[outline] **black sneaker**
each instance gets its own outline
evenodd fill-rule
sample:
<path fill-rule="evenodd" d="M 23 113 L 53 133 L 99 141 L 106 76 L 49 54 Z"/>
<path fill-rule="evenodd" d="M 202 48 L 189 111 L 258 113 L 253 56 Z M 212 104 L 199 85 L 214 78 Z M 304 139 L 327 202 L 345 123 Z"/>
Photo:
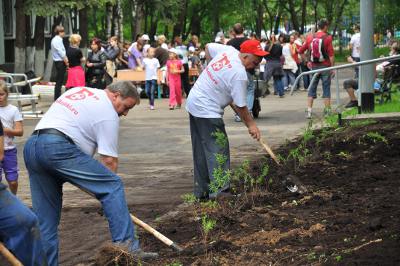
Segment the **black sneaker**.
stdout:
<path fill-rule="evenodd" d="M 358 105 L 358 101 L 351 101 L 344 107 L 346 108 L 350 108 L 359 106 Z"/>

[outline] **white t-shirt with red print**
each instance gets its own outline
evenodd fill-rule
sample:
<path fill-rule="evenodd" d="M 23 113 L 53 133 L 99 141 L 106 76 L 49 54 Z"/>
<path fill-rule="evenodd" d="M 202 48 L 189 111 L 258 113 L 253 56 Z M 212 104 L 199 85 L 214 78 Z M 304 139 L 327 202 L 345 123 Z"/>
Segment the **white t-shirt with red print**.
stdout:
<path fill-rule="evenodd" d="M 213 58 L 203 71 L 191 90 L 188 97 L 186 105 L 186 110 L 192 115 L 196 117 L 207 118 L 221 118 L 224 113 L 224 108 L 232 102 L 238 107 L 242 107 L 246 106 L 247 100 L 247 88 L 248 80 L 246 70 L 239 57 L 239 52 L 233 47 L 215 43 L 210 43 L 208 46 L 209 55 Z"/>
<path fill-rule="evenodd" d="M 119 117 L 105 91 L 86 87 L 78 87 L 69 90 L 62 95 L 54 102 L 35 128 L 36 130 L 49 128 L 53 128 L 58 130 L 69 136 L 78 147 L 86 154 L 93 156 L 96 150 L 100 154 L 113 157 L 118 157 L 118 144 L 119 122 Z"/>

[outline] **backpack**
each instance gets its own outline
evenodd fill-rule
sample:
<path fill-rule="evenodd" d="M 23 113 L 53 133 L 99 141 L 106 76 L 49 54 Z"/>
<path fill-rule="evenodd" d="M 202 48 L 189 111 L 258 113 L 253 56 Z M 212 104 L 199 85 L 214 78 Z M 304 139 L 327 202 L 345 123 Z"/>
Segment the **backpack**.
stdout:
<path fill-rule="evenodd" d="M 326 49 L 324 43 L 325 38 L 328 37 L 328 34 L 326 34 L 319 38 L 314 34 L 310 45 L 311 57 L 311 61 L 314 63 L 321 63 L 328 59 L 329 59 L 329 57 L 326 51 Z"/>

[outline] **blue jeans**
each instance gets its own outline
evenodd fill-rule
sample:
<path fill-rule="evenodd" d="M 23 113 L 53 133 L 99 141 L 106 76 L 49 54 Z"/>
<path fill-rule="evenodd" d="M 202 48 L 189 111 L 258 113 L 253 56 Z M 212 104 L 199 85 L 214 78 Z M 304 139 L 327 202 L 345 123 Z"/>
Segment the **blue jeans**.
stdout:
<path fill-rule="evenodd" d="M 331 98 L 331 93 L 330 89 L 331 83 L 331 72 L 329 71 L 325 71 L 327 72 L 322 72 L 318 74 L 313 74 L 317 76 L 313 84 L 310 85 L 310 88 L 308 92 L 308 97 L 317 98 L 317 92 L 316 94 L 318 84 L 320 79 L 322 80 L 322 84 L 323 94 L 322 98 Z M 327 67 L 323 66 L 325 67 L 314 67 L 312 70 L 322 69 Z"/>
<path fill-rule="evenodd" d="M 274 83 L 274 88 L 277 93 L 279 96 L 283 96 L 284 94 L 284 88 L 282 80 L 283 79 L 279 76 L 275 76 L 273 77 Z"/>
<path fill-rule="evenodd" d="M 284 88 L 288 88 L 289 85 L 293 85 L 295 80 L 295 73 L 294 73 L 290 70 L 284 69 L 284 75 L 282 79 L 283 79 L 283 86 Z"/>
<path fill-rule="evenodd" d="M 253 107 L 254 101 L 255 86 L 254 85 L 253 75 L 248 72 L 247 73 L 248 80 L 247 97 L 247 105 L 249 112 L 251 112 Z"/>
<path fill-rule="evenodd" d="M 146 80 L 145 83 L 145 90 L 147 95 L 149 99 L 149 102 L 151 106 L 154 106 L 154 96 L 157 83 L 157 80 Z"/>
<path fill-rule="evenodd" d="M 0 240 L 25 266 L 36 266 L 47 265 L 46 255 L 43 249 L 42 242 L 40 236 L 39 223 L 35 214 L 18 199 L 18 198 L 8 191 L 4 185 L 0 183 Z"/>
<path fill-rule="evenodd" d="M 39 219 L 43 242 L 49 265 L 58 265 L 58 246 L 59 242 L 57 231 L 60 219 L 62 204 L 62 188 L 64 182 L 68 182 L 93 194 L 101 203 L 108 222 L 113 242 L 126 244 L 131 251 L 139 248 L 139 242 L 134 233 L 135 229 L 130 216 L 125 199 L 123 184 L 118 176 L 98 161 L 81 151 L 78 147 L 61 136 L 49 134 L 32 135 L 27 141 L 24 148 L 24 159 L 29 175 L 33 209 Z M 79 220 L 76 225 L 79 226 Z"/>

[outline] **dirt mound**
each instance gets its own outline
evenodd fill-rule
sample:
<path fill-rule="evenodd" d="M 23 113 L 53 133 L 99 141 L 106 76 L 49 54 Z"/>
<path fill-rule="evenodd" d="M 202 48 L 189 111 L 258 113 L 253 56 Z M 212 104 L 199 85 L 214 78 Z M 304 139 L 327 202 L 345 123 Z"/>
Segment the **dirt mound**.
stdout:
<path fill-rule="evenodd" d="M 278 167 L 267 157 L 258 158 L 248 166 L 247 172 L 256 180 L 265 175 L 262 185 L 244 186 L 247 181 L 237 181 L 239 196 L 215 204 L 207 203 L 197 203 L 186 208 L 173 218 L 165 220 L 157 226 L 159 230 L 184 247 L 185 251 L 180 254 L 174 252 L 147 234 L 142 235 L 142 244 L 145 250 L 159 251 L 161 256 L 157 261 L 150 262 L 151 265 L 314 265 L 322 264 L 361 265 L 400 265 L 400 259 L 400 196 L 400 120 L 382 122 L 370 121 L 344 128 L 306 131 L 303 137 L 287 144 L 277 151 L 284 166 Z M 289 175 L 295 176 L 307 189 L 303 194 L 289 192 L 284 185 Z M 214 225 L 207 228 L 207 222 L 215 221 Z"/>

